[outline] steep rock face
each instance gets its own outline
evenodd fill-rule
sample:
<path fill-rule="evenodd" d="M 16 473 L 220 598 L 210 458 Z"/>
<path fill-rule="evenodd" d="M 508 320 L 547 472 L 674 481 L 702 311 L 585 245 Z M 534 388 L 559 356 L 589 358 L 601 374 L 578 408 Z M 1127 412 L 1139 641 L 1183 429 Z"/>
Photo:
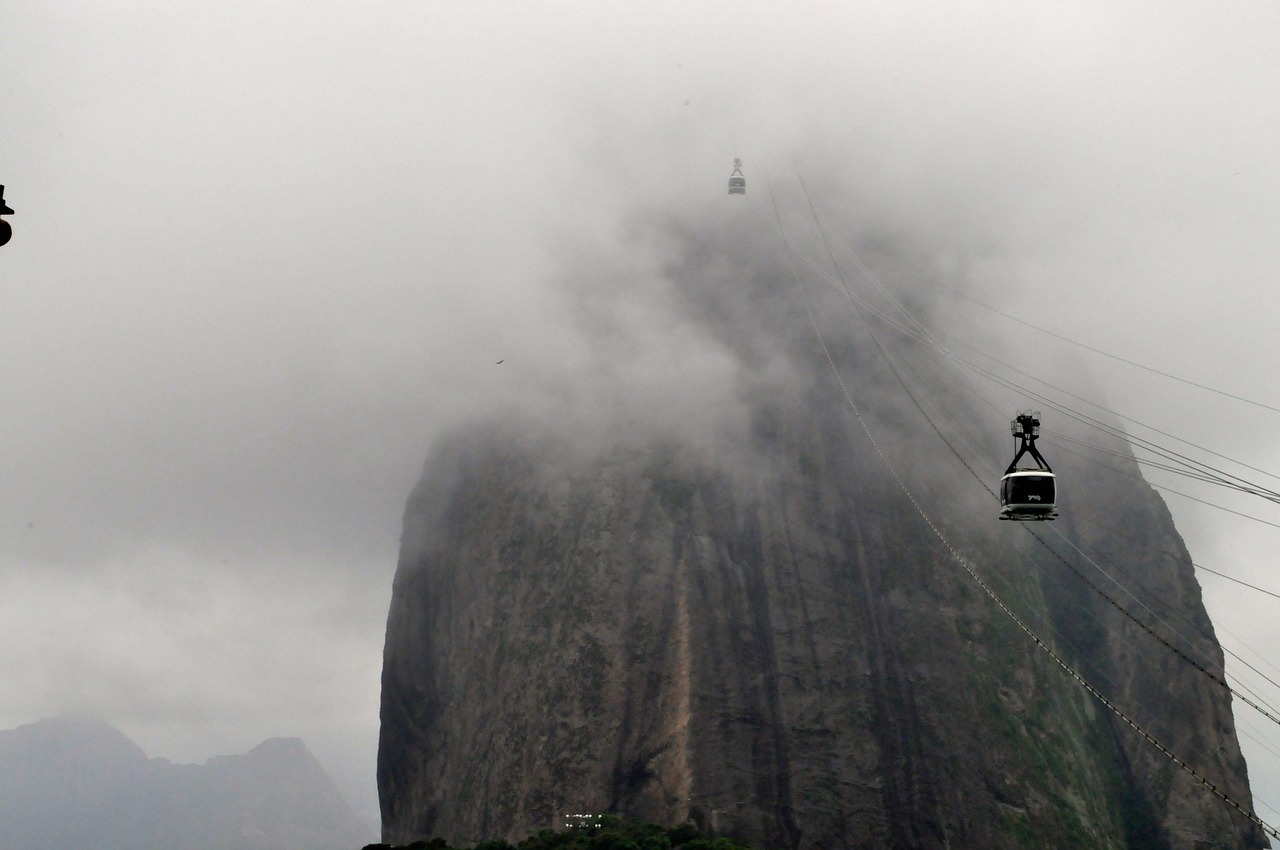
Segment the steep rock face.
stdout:
<path fill-rule="evenodd" d="M 386 651 L 380 781 L 389 841 L 438 834 L 461 841 L 552 825 L 567 811 L 614 811 L 669 823 L 692 817 L 769 846 L 991 847 L 1042 846 L 1111 847 L 1261 847 L 1255 831 L 1088 696 L 1000 612 L 883 479 L 869 482 L 842 453 L 795 454 L 795 468 L 770 470 L 769 481 L 745 498 L 722 475 L 688 475 L 639 458 L 619 459 L 590 471 L 548 468 L 547 446 L 534 457 L 513 454 L 498 435 L 445 453 L 411 502 Z M 1017 528 L 996 523 L 990 505 L 979 506 L 984 529 L 952 528 L 977 569 L 1044 635 L 1058 628 L 1064 653 L 1164 742 L 1242 800 L 1250 799 L 1225 695 L 1162 649 Z M 1209 628 L 1185 565 L 1101 548 L 1171 598 L 1193 597 L 1187 612 Z M 1143 526 L 1160 528 L 1159 545 L 1176 552 L 1181 545 L 1159 500 L 1133 487 Z"/>
<path fill-rule="evenodd" d="M 864 336 L 829 334 L 831 357 L 860 410 L 855 415 L 833 373 L 811 368 L 804 380 L 745 387 L 743 405 L 721 443 L 627 434 L 603 448 L 582 450 L 565 430 L 529 424 L 472 428 L 437 447 L 408 506 L 385 646 L 379 776 L 385 840 L 398 844 L 437 834 L 459 843 L 557 825 L 566 812 L 607 811 L 670 824 L 691 818 L 706 827 L 773 848 L 1248 848 L 1265 846 L 1261 833 L 1097 702 L 1013 621 L 1013 613 L 1139 724 L 1237 800 L 1250 801 L 1226 692 L 1177 658 L 1080 579 L 1098 572 L 1066 539 L 1098 563 L 1140 582 L 1157 614 L 1185 617 L 1188 625 L 1165 639 L 1220 673 L 1223 661 L 1188 564 L 1183 546 L 1162 500 L 1138 478 L 1136 464 L 1096 455 L 1117 471 L 1059 463 L 1064 519 L 1034 528 L 998 522 L 992 497 L 965 467 L 997 482 L 1003 448 L 966 441 L 963 422 L 986 421 L 955 381 L 917 358 L 912 365 L 964 462 L 949 454 Z M 797 364 L 823 364 L 826 353 L 797 333 L 785 356 Z M 712 331 L 738 340 L 741 321 L 702 313 Z M 956 557 L 957 552 L 1010 610 L 1001 610 Z M 1132 616 L 1156 628 L 1154 617 L 1141 609 Z"/>

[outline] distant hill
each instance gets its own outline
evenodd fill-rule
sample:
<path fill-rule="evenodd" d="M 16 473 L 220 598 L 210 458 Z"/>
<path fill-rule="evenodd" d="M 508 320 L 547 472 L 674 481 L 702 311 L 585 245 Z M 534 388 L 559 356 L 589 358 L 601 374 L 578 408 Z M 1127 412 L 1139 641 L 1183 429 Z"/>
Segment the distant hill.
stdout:
<path fill-rule="evenodd" d="M 369 834 L 302 741 L 294 738 L 269 739 L 244 755 L 218 756 L 201 765 L 180 765 L 161 758 L 152 759 L 119 731 L 102 721 L 61 716 L 0 732 L 0 848 L 7 850 L 325 850 L 349 850 L 367 843 Z"/>

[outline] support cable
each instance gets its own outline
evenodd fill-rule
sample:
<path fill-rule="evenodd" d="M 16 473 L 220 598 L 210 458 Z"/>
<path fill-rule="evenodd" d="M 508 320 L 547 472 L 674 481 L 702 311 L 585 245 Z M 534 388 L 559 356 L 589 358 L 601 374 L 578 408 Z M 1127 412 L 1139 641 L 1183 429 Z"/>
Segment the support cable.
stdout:
<path fill-rule="evenodd" d="M 1010 620 L 1075 681 L 1122 721 L 1194 779 L 1273 838 L 1280 840 L 1280 832 L 1265 822 L 1249 808 L 1237 801 L 1163 744 L 1090 683 L 1061 656 L 1038 636 L 994 591 L 950 542 L 919 503 L 873 435 L 842 376 L 828 347 L 799 276 L 795 275 L 805 309 L 815 336 L 845 400 L 882 463 L 921 518 L 958 563 Z M 781 233 L 780 216 L 777 224 Z M 774 200 L 775 216 L 778 211 Z"/>
<path fill-rule="evenodd" d="M 868 311 L 900 332 L 977 373 L 1005 386 L 1032 396 L 1059 411 L 1086 424 L 1140 445 L 1171 460 L 1182 461 L 1192 468 L 1199 468 L 1231 478 L 1251 487 L 1259 487 L 1238 476 L 1226 472 L 1140 437 L 1126 433 L 1096 418 L 1033 391 L 995 373 L 989 369 L 960 356 L 934 339 L 928 326 L 913 317 L 911 322 L 926 329 L 919 331 L 906 326 L 868 302 L 862 302 Z M 1280 480 L 1280 476 L 1237 460 L 1112 410 L 1050 383 L 976 349 L 944 331 L 933 327 L 932 331 L 1009 370 L 1120 419 L 1250 470 Z M 844 287 L 809 256 L 787 235 L 783 234 L 784 241 L 816 272 L 852 300 L 863 301 Z M 1266 491 L 1279 498 L 1280 493 Z"/>
<path fill-rule="evenodd" d="M 1048 552 L 1082 580 L 1096 593 L 1157 640 L 1167 646 L 1168 641 L 1139 620 L 1119 603 L 1096 585 L 1060 554 L 1052 549 L 1034 530 L 1026 528 Z M 1181 633 L 1125 587 L 1095 561 L 1064 537 L 1067 543 L 1077 550 L 1083 558 L 1087 561 L 1105 577 L 1176 635 L 1196 650 L 1212 664 L 1213 660 L 1189 638 Z M 906 392 L 943 442 L 974 477 L 993 499 L 998 499 L 997 495 L 987 483 L 985 478 L 977 474 L 971 465 L 967 463 L 953 443 L 945 436 L 921 405 L 922 399 L 918 398 L 902 378 L 898 376 Z M 1157 549 L 1116 532 L 1120 536 L 1157 553 L 1174 558 L 1191 566 L 1195 569 L 1201 569 L 1280 598 L 1279 594 L 1247 584 L 1222 573 L 1202 567 L 1188 559 L 1182 558 L 1166 551 Z M 1266 705 L 1271 713 L 1258 709 L 1262 713 L 1266 715 L 1274 722 L 1280 722 L 1270 714 L 1280 715 L 1280 710 L 1270 705 L 1255 689 L 1251 687 L 1237 674 L 1232 675 L 1239 683 L 1238 687 L 1242 688 L 1261 704 Z M 1275 687 L 1280 688 L 1280 684 L 1258 669 L 1252 664 L 1226 647 L 1221 647 L 1225 653 Z M 1208 640 L 1216 640 L 1200 627 L 1181 614 L 1175 607 L 1165 602 L 1166 608 L 1196 632 L 1201 637 Z M 1127 576 L 1126 577 L 1152 596 L 1164 602 L 1160 595 L 1126 572 L 1118 565 L 1113 565 Z M 1239 696 L 1243 702 L 1250 703 L 1249 698 L 1241 695 L 1222 679 L 1210 672 L 1206 674 L 1218 684 L 1226 688 L 1234 695 Z M 971 436 L 969 437 L 970 448 L 977 455 L 983 454 Z M 892 358 L 882 347 L 881 350 L 893 370 Z M 934 408 L 934 414 L 940 419 L 946 419 L 946 415 Z M 1097 620 L 1087 608 L 1081 609 L 1093 619 Z M 1125 474 L 1104 464 L 1105 468 L 1120 474 Z M 999 474 L 998 469 L 994 466 L 989 466 L 994 474 Z M 1176 653 L 1182 654 L 1176 647 L 1169 647 Z M 1193 660 L 1188 661 L 1194 666 L 1200 666 Z M 958 424 L 951 420 L 950 424 L 954 427 Z M 1223 679 L 1227 675 L 1224 668 L 1222 675 Z M 1092 459 L 1070 452 L 1088 460 Z M 1061 532 L 1054 528 L 1055 532 L 1061 536 Z M 1096 621 L 1101 625 L 1101 621 Z"/>
<path fill-rule="evenodd" d="M 939 283 L 938 285 L 960 298 L 993 313 L 1067 343 L 1136 368 L 1234 400 L 1280 414 L 1280 408 L 1185 378 L 1126 358 L 1078 341 L 1013 315 L 983 302 L 954 287 Z M 864 273 L 901 310 L 906 313 L 905 308 L 889 294 L 887 289 L 874 273 L 861 260 L 855 251 L 834 231 L 832 236 L 838 244 Z"/>
<path fill-rule="evenodd" d="M 1079 568 L 1053 549 L 1046 540 L 1029 527 L 1022 526 L 1043 548 L 1123 616 L 1191 667 L 1274 723 L 1280 726 L 1279 710 L 1261 705 L 1264 700 L 1260 695 L 1248 696 L 1238 691 L 1221 675 L 1200 663 L 1135 615 L 1082 572 Z M 997 495 L 943 433 L 908 386 L 873 328 L 868 326 L 873 342 L 894 376 L 915 406 L 944 444 L 991 497 L 998 501 Z M 1189 646 L 1195 646 L 1194 642 L 1184 635 L 1105 571 L 1101 566 L 1067 538 L 1055 527 L 1054 532 L 1080 556 L 1166 628 Z M 843 289 L 847 291 L 851 289 L 824 235 L 823 243 Z M 797 177 L 815 220 L 819 217 L 802 178 Z M 855 301 L 854 306 L 862 317 L 862 309 Z M 820 235 L 825 229 L 819 224 Z"/>
<path fill-rule="evenodd" d="M 1250 405 L 1280 414 L 1279 408 L 1219 389 L 1205 384 L 1199 383 L 1159 369 L 1151 367 L 1075 340 L 1012 315 L 975 299 L 952 287 L 944 287 L 960 298 L 1015 322 L 1070 344 L 1111 359 L 1163 377 Z"/>

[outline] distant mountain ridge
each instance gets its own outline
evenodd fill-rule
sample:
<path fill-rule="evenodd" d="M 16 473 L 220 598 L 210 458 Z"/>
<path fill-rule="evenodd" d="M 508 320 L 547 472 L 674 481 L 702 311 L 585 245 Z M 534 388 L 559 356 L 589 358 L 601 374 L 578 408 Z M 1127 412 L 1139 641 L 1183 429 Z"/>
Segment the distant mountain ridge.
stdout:
<path fill-rule="evenodd" d="M 89 717 L 56 717 L 0 732 L 0 848 L 7 850 L 243 850 L 348 850 L 368 842 L 368 832 L 300 738 L 268 739 L 246 754 L 214 757 L 202 765 L 175 764 L 164 758 L 148 758 L 141 748 L 109 724 Z"/>

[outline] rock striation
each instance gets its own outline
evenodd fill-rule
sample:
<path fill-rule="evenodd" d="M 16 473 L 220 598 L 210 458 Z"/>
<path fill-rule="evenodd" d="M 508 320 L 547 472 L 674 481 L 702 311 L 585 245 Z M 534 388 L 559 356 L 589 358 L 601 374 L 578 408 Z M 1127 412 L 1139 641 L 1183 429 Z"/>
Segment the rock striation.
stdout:
<path fill-rule="evenodd" d="M 1035 526 L 999 522 L 991 490 L 1004 466 L 1008 411 L 983 410 L 965 382 L 911 346 L 857 331 L 839 304 L 806 294 L 828 349 L 823 352 L 779 258 L 719 250 L 700 242 L 678 253 L 681 308 L 745 365 L 739 399 L 712 436 L 620 429 L 610 439 L 584 441 L 569 422 L 479 423 L 438 443 L 408 504 L 385 642 L 378 778 L 385 840 L 396 845 L 436 835 L 461 844 L 498 835 L 515 840 L 575 812 L 606 812 L 670 825 L 691 819 L 703 827 L 768 848 L 1254 848 L 1268 846 L 1260 831 L 1153 747 L 1079 685 L 1010 618 L 1014 614 L 1137 723 L 1234 798 L 1248 806 L 1251 795 L 1226 692 L 1151 637 L 1148 628 L 1219 674 L 1223 659 L 1172 516 L 1132 462 L 1100 450 L 1058 464 L 1061 520 Z M 1111 573 L 1150 607 L 1125 614 L 1082 579 Z M 758 308 L 729 315 L 719 309 L 727 278 Z M 956 558 L 958 553 L 1009 610 L 1003 611 Z M 910 372 L 907 393 L 882 354 Z M 1123 456 L 1122 440 L 1088 437 Z M 753 348 L 761 338 L 782 341 L 772 353 Z"/>

